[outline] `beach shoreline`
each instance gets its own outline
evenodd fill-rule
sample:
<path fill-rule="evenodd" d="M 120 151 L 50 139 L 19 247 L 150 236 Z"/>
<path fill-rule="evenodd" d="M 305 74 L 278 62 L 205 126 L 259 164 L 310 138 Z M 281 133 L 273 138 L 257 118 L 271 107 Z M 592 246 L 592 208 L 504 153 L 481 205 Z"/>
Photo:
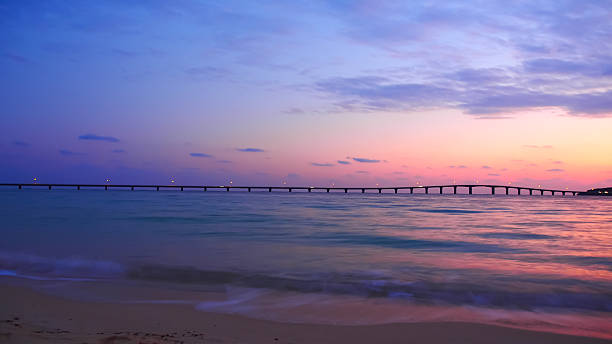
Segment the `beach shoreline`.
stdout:
<path fill-rule="evenodd" d="M 439 343 L 611 343 L 611 340 L 532 331 L 492 325 L 456 322 L 402 323 L 352 326 L 338 325 L 322 325 L 287 323 L 247 318 L 239 315 L 203 312 L 183 304 L 146 304 L 75 301 L 34 291 L 24 286 L 0 284 L 0 342 L 5 343 L 202 343 L 370 343 L 395 343 L 414 342 Z"/>

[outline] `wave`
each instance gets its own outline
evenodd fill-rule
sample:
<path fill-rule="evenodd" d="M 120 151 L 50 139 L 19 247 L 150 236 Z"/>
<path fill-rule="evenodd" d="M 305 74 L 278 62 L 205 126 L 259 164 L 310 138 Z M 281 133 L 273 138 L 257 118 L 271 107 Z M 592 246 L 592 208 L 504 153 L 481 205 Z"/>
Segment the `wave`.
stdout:
<path fill-rule="evenodd" d="M 75 257 L 71 258 L 62 258 L 44 257 L 30 254 L 9 252 L 0 252 L 0 270 L 11 271 L 20 276 L 28 276 L 32 277 L 53 276 L 87 278 L 107 278 L 120 277 L 125 274 L 125 268 L 120 264 L 111 261 L 83 259 Z"/>
<path fill-rule="evenodd" d="M 574 291 L 570 288 L 546 291 L 511 290 L 482 285 L 482 283 L 419 281 L 414 282 L 394 280 L 378 274 L 354 273 L 322 273 L 297 276 L 256 274 L 232 271 L 201 270 L 188 267 L 173 267 L 157 265 L 133 267 L 126 274 L 131 279 L 177 283 L 200 284 L 213 284 L 229 286 L 304 293 L 346 295 L 374 298 L 401 299 L 423 304 L 445 304 L 530 310 L 546 308 L 607 312 L 612 312 L 612 293 L 599 293 Z M 545 283 L 549 285 L 566 284 L 566 281 L 546 280 L 538 280 L 537 283 Z"/>
<path fill-rule="evenodd" d="M 400 280 L 381 272 L 329 272 L 293 273 L 256 273 L 249 271 L 229 271 L 196 269 L 191 267 L 159 265 L 124 265 L 111 261 L 76 258 L 52 258 L 20 253 L 0 252 L 0 276 L 8 276 L 42 280 L 55 279 L 78 281 L 101 279 L 123 279 L 196 285 L 247 288 L 306 294 L 321 294 L 355 296 L 368 298 L 405 300 L 419 304 L 442 304 L 529 310 L 546 309 L 612 312 L 612 289 L 608 283 L 591 282 L 587 285 L 575 280 L 549 278 L 545 276 L 499 277 L 496 283 L 482 283 L 482 279 L 460 280 L 451 278 L 441 281 L 423 275 L 416 280 Z"/>

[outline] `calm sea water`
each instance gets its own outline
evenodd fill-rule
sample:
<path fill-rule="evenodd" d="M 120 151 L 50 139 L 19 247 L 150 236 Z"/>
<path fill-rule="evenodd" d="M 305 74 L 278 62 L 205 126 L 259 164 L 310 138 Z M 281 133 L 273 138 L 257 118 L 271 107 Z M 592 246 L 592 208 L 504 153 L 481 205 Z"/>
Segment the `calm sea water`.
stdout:
<path fill-rule="evenodd" d="M 33 281 L 63 281 L 67 289 L 73 283 L 114 283 L 142 281 L 160 288 L 216 286 L 227 295 L 222 301 L 195 303 L 202 310 L 239 313 L 286 321 L 316 321 L 340 323 L 373 323 L 393 321 L 468 320 L 496 322 L 522 326 L 538 323 L 540 328 L 612 337 L 612 200 L 605 198 L 536 196 L 428 195 L 209 192 L 64 190 L 20 190 L 0 189 L 0 279 L 21 278 Z M 363 304 L 369 311 L 354 312 Z M 332 312 L 345 306 L 348 312 Z"/>

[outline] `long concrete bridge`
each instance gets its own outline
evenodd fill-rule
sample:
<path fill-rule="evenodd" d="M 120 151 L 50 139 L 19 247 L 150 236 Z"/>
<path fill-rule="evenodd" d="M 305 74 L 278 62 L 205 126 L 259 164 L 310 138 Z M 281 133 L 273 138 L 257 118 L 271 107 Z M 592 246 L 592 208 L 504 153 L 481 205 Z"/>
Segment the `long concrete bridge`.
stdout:
<path fill-rule="evenodd" d="M 197 189 L 205 191 L 212 190 L 224 190 L 228 192 L 231 190 L 241 190 L 250 192 L 255 190 L 271 192 L 274 191 L 304 191 L 311 192 L 315 191 L 322 192 L 359 192 L 363 193 L 370 192 L 376 192 L 380 193 L 392 191 L 396 194 L 400 191 L 409 191 L 410 194 L 417 193 L 431 194 L 429 193 L 450 194 L 452 189 L 452 194 L 457 194 L 459 189 L 463 189 L 469 194 L 473 194 L 474 189 L 488 189 L 492 195 L 499 193 L 509 195 L 511 190 L 515 190 L 518 195 L 524 194 L 535 195 L 571 195 L 586 194 L 586 192 L 571 190 L 560 190 L 507 185 L 465 184 L 436 185 L 418 186 L 388 187 L 325 187 L 287 186 L 252 186 L 216 185 L 178 185 L 172 184 L 166 185 L 146 184 L 50 184 L 28 183 L 0 183 L 0 186 L 7 187 L 16 187 L 21 190 L 25 187 L 34 188 L 72 188 L 79 190 L 83 188 L 126 189 L 132 190 L 139 189 L 153 189 L 158 191 L 162 189 L 172 189 L 182 191 L 186 189 Z"/>

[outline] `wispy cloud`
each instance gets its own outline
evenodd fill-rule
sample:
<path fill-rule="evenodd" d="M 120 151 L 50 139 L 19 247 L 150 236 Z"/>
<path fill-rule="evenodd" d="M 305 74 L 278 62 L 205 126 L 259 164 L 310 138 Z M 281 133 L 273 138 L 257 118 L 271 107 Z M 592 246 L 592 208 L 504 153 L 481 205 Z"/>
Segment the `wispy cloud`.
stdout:
<path fill-rule="evenodd" d="M 545 171 L 550 172 L 564 172 L 564 169 L 554 168 L 552 169 L 548 169 Z"/>
<path fill-rule="evenodd" d="M 535 145 L 529 144 L 531 145 L 524 145 L 522 146 L 526 148 L 539 149 L 551 149 L 554 147 L 550 145 Z"/>
<path fill-rule="evenodd" d="M 609 1 L 588 2 L 588 11 L 582 2 L 571 0 L 550 3 L 521 3 L 503 4 L 499 2 L 476 3 L 464 2 L 460 5 L 453 1 L 431 6 L 426 2 L 404 2 L 380 1 L 374 6 L 363 3 L 357 6 L 350 2 L 329 3 L 332 12 L 348 27 L 343 31 L 351 40 L 389 52 L 391 56 L 409 59 L 415 67 L 381 69 L 318 80 L 314 87 L 320 91 L 336 97 L 338 111 L 417 111 L 424 108 L 455 108 L 479 118 L 509 118 L 508 114 L 527 109 L 546 107 L 561 108 L 571 115 L 587 117 L 601 117 L 612 116 L 612 87 L 609 38 L 612 34 L 612 27 L 609 23 Z M 501 56 L 515 56 L 511 63 Z M 469 51 L 468 55 L 452 51 Z M 482 61 L 487 61 L 485 67 L 479 67 Z"/>
<path fill-rule="evenodd" d="M 209 158 L 213 157 L 212 155 L 204 153 L 200 153 L 194 152 L 196 153 L 190 153 L 189 155 L 193 157 L 204 158 Z"/>
<path fill-rule="evenodd" d="M 120 140 L 114 137 L 110 136 L 102 136 L 94 134 L 85 134 L 78 137 L 79 140 L 87 140 L 102 141 L 111 142 L 116 143 L 114 142 L 119 142 Z"/>
<path fill-rule="evenodd" d="M 283 111 L 283 113 L 288 114 L 303 114 L 305 111 L 303 109 L 294 107 L 292 108 L 290 108 Z"/>
<path fill-rule="evenodd" d="M 15 146 L 24 147 L 28 147 L 31 145 L 28 142 L 16 140 L 11 143 Z"/>
<path fill-rule="evenodd" d="M 208 66 L 206 67 L 195 67 L 186 69 L 185 72 L 192 80 L 199 81 L 203 81 L 218 80 L 226 77 L 231 73 L 227 69 L 215 67 Z"/>
<path fill-rule="evenodd" d="M 491 169 L 491 167 L 487 165 L 483 165 L 482 167 L 481 165 L 481 169 Z"/>
<path fill-rule="evenodd" d="M 26 63 L 30 61 L 26 58 L 20 55 L 11 53 L 4 53 L 0 55 L 1 56 L 14 62 L 21 63 Z"/>
<path fill-rule="evenodd" d="M 354 157 L 351 159 L 357 162 L 364 163 L 379 163 L 380 161 L 380 160 L 364 158 L 360 158 Z"/>
<path fill-rule="evenodd" d="M 86 154 L 81 152 L 76 152 L 64 149 L 60 149 L 59 152 L 61 155 L 66 156 L 81 156 Z"/>
<path fill-rule="evenodd" d="M 340 164 L 347 165 L 351 163 L 348 161 L 342 160 L 338 160 L 337 163 Z"/>
<path fill-rule="evenodd" d="M 458 168 L 456 169 L 465 169 L 468 167 L 464 165 L 457 165 L 459 166 L 453 165 L 449 165 L 451 166 L 447 166 L 452 169 Z"/>
<path fill-rule="evenodd" d="M 264 152 L 264 150 L 263 149 L 255 148 L 237 148 L 236 150 L 240 152 Z"/>
<path fill-rule="evenodd" d="M 313 162 L 309 163 L 313 166 L 322 167 L 330 167 L 334 165 L 330 163 L 320 163 Z"/>

